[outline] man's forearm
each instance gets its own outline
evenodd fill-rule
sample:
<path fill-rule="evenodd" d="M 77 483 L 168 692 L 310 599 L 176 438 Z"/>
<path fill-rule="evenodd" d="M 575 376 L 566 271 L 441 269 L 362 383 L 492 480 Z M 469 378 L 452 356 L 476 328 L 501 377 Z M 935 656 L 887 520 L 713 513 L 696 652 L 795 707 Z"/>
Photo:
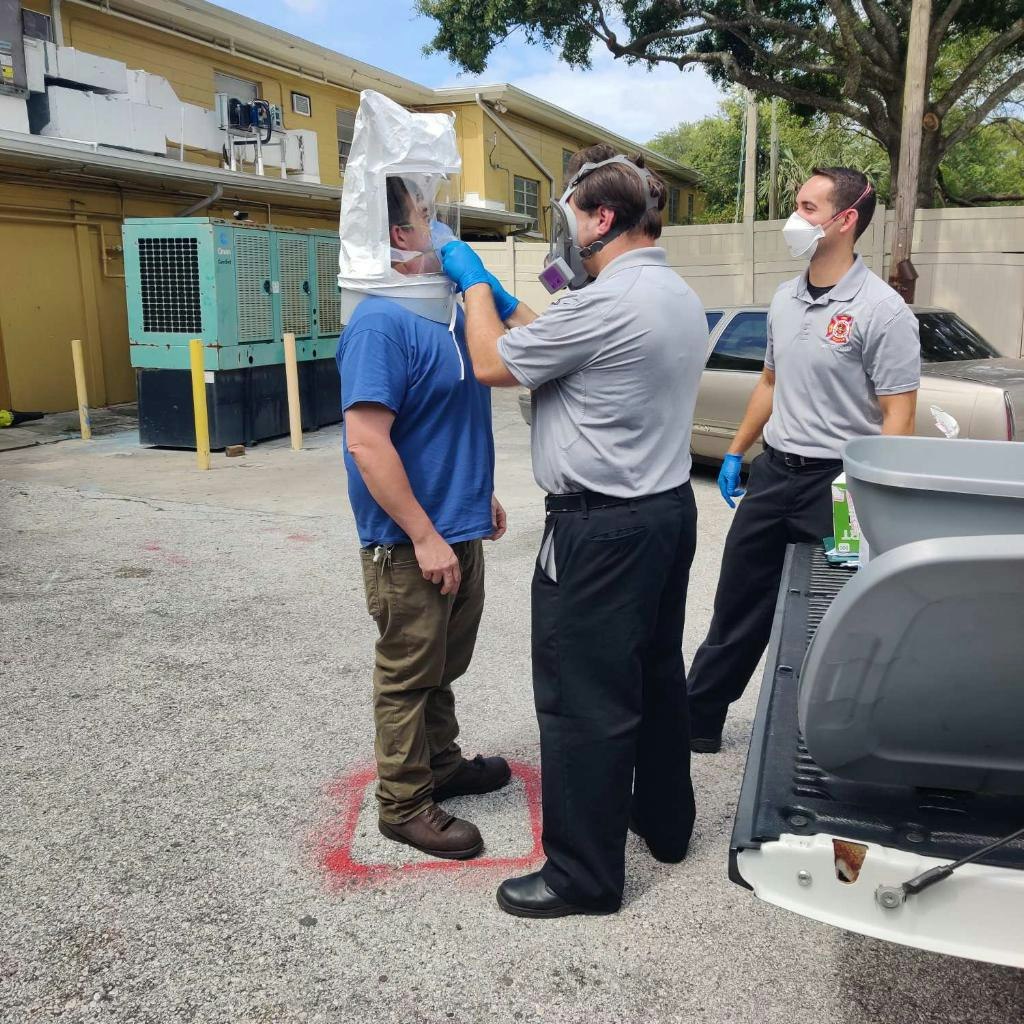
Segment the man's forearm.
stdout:
<path fill-rule="evenodd" d="M 757 383 L 749 401 L 744 417 L 728 450 L 732 454 L 743 455 L 758 438 L 771 416 L 773 404 L 774 386 L 762 378 Z"/>
<path fill-rule="evenodd" d="M 537 319 L 538 314 L 535 312 L 523 302 L 520 299 L 518 305 L 513 313 L 505 322 L 510 327 L 526 326 Z"/>
<path fill-rule="evenodd" d="M 899 436 L 910 436 L 914 434 L 916 425 L 916 415 L 917 391 L 896 395 L 879 397 L 883 417 L 882 430 L 882 435 Z"/>
<path fill-rule="evenodd" d="M 436 532 L 434 525 L 414 495 L 401 459 L 391 441 L 376 441 L 350 446 L 350 451 L 357 465 L 363 480 L 375 501 L 415 544 Z"/>
<path fill-rule="evenodd" d="M 467 288 L 464 297 L 466 316 L 466 338 L 474 373 L 478 381 L 491 387 L 510 386 L 517 383 L 508 370 L 498 352 L 498 343 L 505 331 L 505 326 L 497 314 L 490 285 L 483 283 Z M 515 316 L 519 312 L 518 308 L 509 322 L 515 324 Z"/>

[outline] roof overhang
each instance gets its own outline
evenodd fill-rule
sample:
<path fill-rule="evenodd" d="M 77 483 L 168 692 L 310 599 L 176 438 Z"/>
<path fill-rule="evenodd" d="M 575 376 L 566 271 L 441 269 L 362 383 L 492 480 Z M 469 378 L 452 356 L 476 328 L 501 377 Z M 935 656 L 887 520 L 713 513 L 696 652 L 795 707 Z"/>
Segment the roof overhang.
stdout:
<path fill-rule="evenodd" d="M 460 202 L 459 207 L 461 220 L 492 225 L 501 225 L 517 229 L 531 227 L 535 219 L 527 215 L 505 210 L 499 210 Z"/>
<path fill-rule="evenodd" d="M 560 132 L 600 139 L 607 142 L 623 152 L 641 152 L 651 167 L 695 184 L 699 183 L 700 176 L 698 172 L 633 141 L 613 133 L 602 127 L 507 83 L 499 83 L 468 88 L 459 87 L 433 90 L 433 105 L 472 103 L 478 98 L 491 104 L 499 102 L 512 114 L 521 116 Z"/>
<path fill-rule="evenodd" d="M 30 172 L 49 176 L 52 180 L 96 184 L 98 180 L 111 184 L 133 187 L 149 192 L 164 192 L 173 197 L 209 194 L 219 185 L 223 190 L 223 201 L 237 200 L 264 204 L 273 202 L 311 210 L 338 213 L 342 191 L 338 187 L 298 182 L 271 175 L 264 176 L 125 151 L 121 151 L 42 136 L 0 131 L 0 169 Z"/>
<path fill-rule="evenodd" d="M 424 104 L 432 102 L 432 89 L 255 20 L 202 0 L 64 0 L 64 2 L 174 33 L 196 43 L 225 51 L 234 56 L 283 69 L 357 92 L 366 89 L 376 89 L 405 104 Z"/>

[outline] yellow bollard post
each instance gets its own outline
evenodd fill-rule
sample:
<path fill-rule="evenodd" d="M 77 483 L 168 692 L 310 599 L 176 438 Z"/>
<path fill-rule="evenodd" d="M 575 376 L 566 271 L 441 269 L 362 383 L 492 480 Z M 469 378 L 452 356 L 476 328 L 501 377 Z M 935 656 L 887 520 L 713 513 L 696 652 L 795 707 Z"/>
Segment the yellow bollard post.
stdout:
<path fill-rule="evenodd" d="M 298 380 L 296 342 L 294 333 L 288 332 L 283 335 L 290 432 L 292 450 L 302 450 L 302 438 L 301 411 Z"/>
<path fill-rule="evenodd" d="M 200 470 L 210 470 L 210 445 L 208 415 L 205 386 L 204 349 L 202 341 L 193 338 L 190 342 L 190 357 L 195 425 L 197 465 Z"/>
<path fill-rule="evenodd" d="M 81 434 L 82 440 L 90 440 L 92 435 L 85 374 L 83 347 L 80 339 L 73 339 L 71 342 Z"/>

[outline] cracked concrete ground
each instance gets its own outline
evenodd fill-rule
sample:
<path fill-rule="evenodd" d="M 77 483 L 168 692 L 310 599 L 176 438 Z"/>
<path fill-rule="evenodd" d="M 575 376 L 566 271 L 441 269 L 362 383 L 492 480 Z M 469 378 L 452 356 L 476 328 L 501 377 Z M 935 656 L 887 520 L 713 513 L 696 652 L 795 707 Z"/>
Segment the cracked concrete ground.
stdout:
<path fill-rule="evenodd" d="M 276 441 L 197 473 L 191 454 L 143 450 L 126 431 L 0 455 L 2 637 L 0 641 L 0 765 L 4 778 L 0 838 L 0 1017 L 3 1021 L 310 1022 L 637 1024 L 680 1022 L 1009 1023 L 1024 1019 L 1024 973 L 910 950 L 841 932 L 760 903 L 725 877 L 728 843 L 756 693 L 753 686 L 731 718 L 723 754 L 694 762 L 700 816 L 690 858 L 678 867 L 659 865 L 630 837 L 626 903 L 619 916 L 534 923 L 506 917 L 494 905 L 494 888 L 511 866 L 529 862 L 535 849 L 537 736 L 529 683 L 528 584 L 542 523 L 541 501 L 530 474 L 527 433 L 510 392 L 495 395 L 499 491 L 510 513 L 510 535 L 487 550 L 488 600 L 477 657 L 456 690 L 466 752 L 501 752 L 521 766 L 509 790 L 458 804 L 484 831 L 488 849 L 481 863 L 439 867 L 377 837 L 370 788 L 372 746 L 369 679 L 373 626 L 365 611 L 336 428 L 308 436 L 302 453 Z M 721 547 L 730 516 L 706 471 L 694 480 L 702 520 L 688 612 L 685 652 L 691 655 L 708 624 Z"/>

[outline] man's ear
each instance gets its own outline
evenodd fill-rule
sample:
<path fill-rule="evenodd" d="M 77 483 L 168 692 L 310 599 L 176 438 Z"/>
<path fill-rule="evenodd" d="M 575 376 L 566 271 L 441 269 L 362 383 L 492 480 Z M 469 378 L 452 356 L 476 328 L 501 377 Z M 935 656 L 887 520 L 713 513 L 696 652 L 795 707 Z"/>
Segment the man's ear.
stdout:
<path fill-rule="evenodd" d="M 841 235 L 847 233 L 856 229 L 859 219 L 859 214 L 856 210 L 851 208 L 850 210 L 844 212 L 840 230 Z"/>
<path fill-rule="evenodd" d="M 602 237 L 611 231 L 616 217 L 616 212 L 613 208 L 601 205 L 598 209 L 598 221 L 597 228 L 599 233 L 599 237 Z"/>
<path fill-rule="evenodd" d="M 393 247 L 401 249 L 405 247 L 404 228 L 397 226 L 389 226 L 389 234 L 390 242 Z"/>

